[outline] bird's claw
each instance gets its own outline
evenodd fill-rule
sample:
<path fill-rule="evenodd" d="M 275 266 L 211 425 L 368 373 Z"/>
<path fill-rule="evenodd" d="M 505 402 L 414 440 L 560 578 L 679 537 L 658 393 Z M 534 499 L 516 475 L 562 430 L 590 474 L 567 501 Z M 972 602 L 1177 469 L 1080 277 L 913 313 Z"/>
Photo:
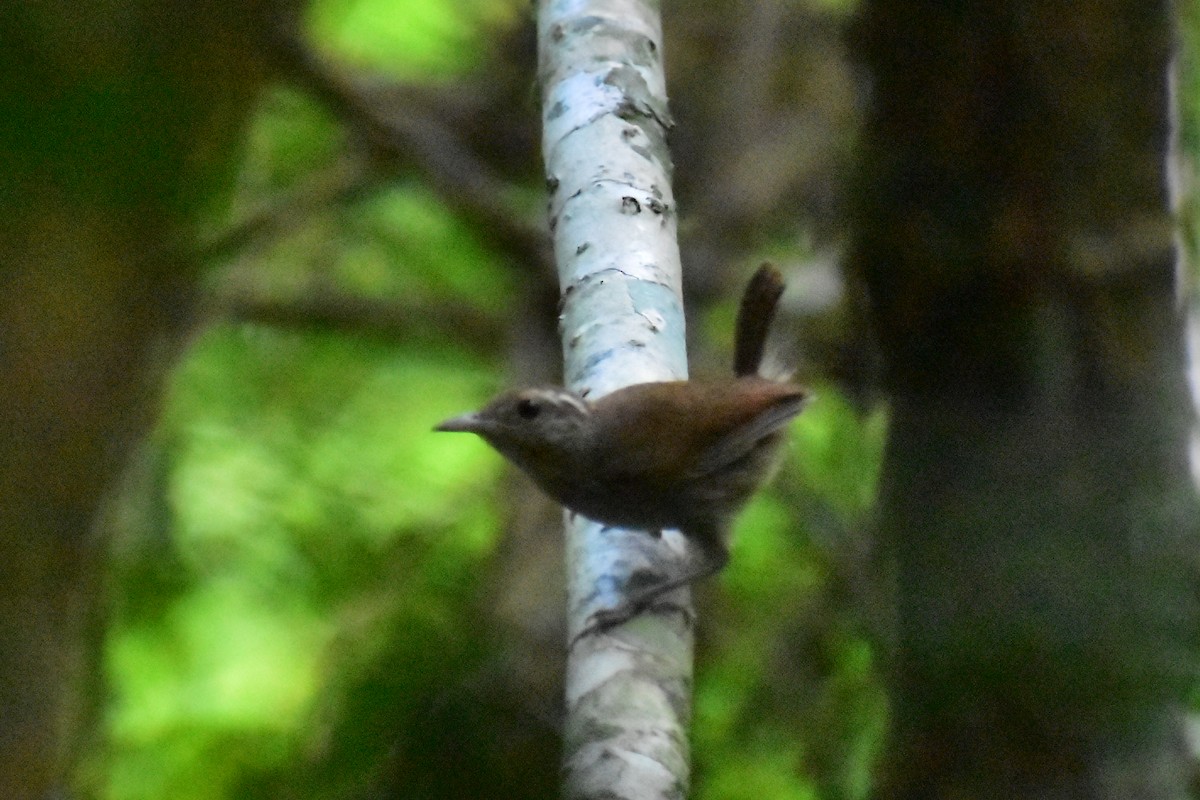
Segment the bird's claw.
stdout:
<path fill-rule="evenodd" d="M 691 620 L 693 616 L 692 612 L 682 605 L 667 601 L 652 600 L 645 602 L 625 601 L 612 608 L 602 609 L 591 614 L 587 622 L 571 641 L 571 647 L 584 638 L 604 633 L 627 622 L 647 610 L 679 611 L 686 619 Z"/>
<path fill-rule="evenodd" d="M 603 633 L 633 618 L 641 610 L 628 602 L 624 602 L 613 608 L 599 610 L 590 615 L 585 625 L 570 642 L 572 647 L 579 641 L 587 637 Z"/>

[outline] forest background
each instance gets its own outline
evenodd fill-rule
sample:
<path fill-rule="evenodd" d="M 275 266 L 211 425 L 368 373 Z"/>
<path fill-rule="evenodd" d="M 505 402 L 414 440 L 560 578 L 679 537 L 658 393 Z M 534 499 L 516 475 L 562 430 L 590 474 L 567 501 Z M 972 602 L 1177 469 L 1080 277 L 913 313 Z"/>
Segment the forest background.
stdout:
<path fill-rule="evenodd" d="M 147 799 L 549 797 L 557 793 L 564 631 L 560 510 L 474 439 L 432 434 L 431 425 L 509 385 L 559 382 L 558 289 L 548 246 L 530 5 L 514 0 L 313 0 L 307 4 L 138 0 L 121 4 L 8 4 L 1 11 L 0 175 L 4 410 L 0 694 L 0 796 Z M 889 611 L 877 564 L 872 512 L 889 418 L 861 280 L 843 270 L 867 84 L 854 51 L 855 3 L 845 0 L 726 1 L 663 4 L 692 374 L 726 374 L 738 289 L 760 260 L 780 263 L 790 282 L 777 346 L 819 398 L 794 426 L 783 472 L 741 518 L 728 571 L 702 588 L 693 731 L 696 798 L 866 798 L 890 723 L 880 664 Z M 1190 47 L 1197 15 L 1181 6 L 1181 185 L 1191 185 L 1200 89 Z M 1185 202 L 1180 227 L 1189 248 L 1195 208 Z"/>

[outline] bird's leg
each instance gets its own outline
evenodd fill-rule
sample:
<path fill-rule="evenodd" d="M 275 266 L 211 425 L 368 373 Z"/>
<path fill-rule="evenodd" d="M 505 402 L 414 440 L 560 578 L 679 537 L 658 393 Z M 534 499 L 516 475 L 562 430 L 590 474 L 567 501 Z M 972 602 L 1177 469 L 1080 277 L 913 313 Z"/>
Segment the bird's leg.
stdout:
<path fill-rule="evenodd" d="M 729 561 L 728 550 L 723 541 L 724 537 L 715 531 L 694 532 L 689 530 L 685 535 L 687 541 L 699 546 L 698 558 L 689 559 L 692 563 L 683 572 L 659 582 L 636 589 L 632 589 L 620 604 L 613 608 L 600 610 L 591 615 L 589 622 L 575 638 L 572 643 L 586 636 L 601 633 L 627 621 L 653 606 L 656 600 L 676 589 L 719 572 Z"/>

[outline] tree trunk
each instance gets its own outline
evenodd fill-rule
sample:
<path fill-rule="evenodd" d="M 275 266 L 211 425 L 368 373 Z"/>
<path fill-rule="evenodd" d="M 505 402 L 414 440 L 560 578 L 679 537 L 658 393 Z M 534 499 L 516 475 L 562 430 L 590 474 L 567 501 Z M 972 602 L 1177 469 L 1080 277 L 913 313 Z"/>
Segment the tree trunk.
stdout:
<path fill-rule="evenodd" d="M 543 94 L 544 149 L 555 255 L 563 291 L 561 323 L 568 385 L 592 400 L 627 384 L 686 377 L 686 362 L 680 264 L 666 135 L 669 126 L 661 50 L 661 25 L 657 4 L 643 0 L 596 3 L 543 0 L 539 5 L 539 65 Z M 686 729 L 691 704 L 692 624 L 687 590 L 678 592 L 685 613 L 650 611 L 605 633 L 579 636 L 594 612 L 616 606 L 639 569 L 661 571 L 664 543 L 642 531 L 604 529 L 579 517 L 567 523 L 568 629 L 572 644 L 568 654 L 564 784 L 566 797 L 660 800 L 687 796 L 689 762 Z"/>
<path fill-rule="evenodd" d="M 95 532 L 96 509 L 128 446 L 152 410 L 152 383 L 145 369 L 152 345 L 187 313 L 186 290 L 193 274 L 179 235 L 188 214 L 227 180 L 237 134 L 263 71 L 254 67 L 254 49 L 242 32 L 256 27 L 254 4 L 186 5 L 141 1 L 115 14 L 104 4 L 6 4 L 0 12 L 0 71 L 7 83 L 0 100 L 0 424 L 0 798 L 67 797 L 73 757 L 96 682 L 89 670 L 97 663 L 86 623 L 98 611 L 106 544 Z"/>
<path fill-rule="evenodd" d="M 1169 4 L 1111 0 L 1072 4 L 1033 0 L 923 4 L 867 0 L 860 43 L 874 77 L 854 264 L 867 281 L 894 409 L 880 497 L 881 537 L 894 569 L 897 605 L 893 683 L 895 742 L 885 796 L 899 798 L 1185 798 L 1186 763 L 1179 713 L 1195 664 L 1197 508 L 1186 456 L 1191 420 L 1166 173 L 1172 116 L 1168 86 L 1172 35 Z"/>

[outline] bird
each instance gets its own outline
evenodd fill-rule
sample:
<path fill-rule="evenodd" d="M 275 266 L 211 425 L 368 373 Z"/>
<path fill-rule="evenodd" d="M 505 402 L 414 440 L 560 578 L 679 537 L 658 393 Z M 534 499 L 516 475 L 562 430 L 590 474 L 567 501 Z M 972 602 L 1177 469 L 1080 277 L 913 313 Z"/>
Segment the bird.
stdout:
<path fill-rule="evenodd" d="M 648 382 L 624 387 L 593 401 L 561 387 L 524 388 L 501 393 L 478 411 L 451 418 L 435 426 L 437 431 L 475 433 L 526 474 L 551 497 L 571 511 L 603 524 L 656 532 L 676 528 L 699 552 L 683 569 L 657 582 L 629 589 L 620 606 L 595 613 L 584 632 L 604 630 L 634 617 L 668 592 L 720 571 L 729 560 L 728 541 L 733 520 L 758 488 L 773 474 L 789 422 L 801 412 L 811 397 L 807 390 L 789 380 L 776 380 L 760 375 L 767 334 L 785 285 L 779 270 L 769 263 L 762 265 L 750 280 L 741 300 L 736 326 L 733 377 L 724 379 Z"/>

